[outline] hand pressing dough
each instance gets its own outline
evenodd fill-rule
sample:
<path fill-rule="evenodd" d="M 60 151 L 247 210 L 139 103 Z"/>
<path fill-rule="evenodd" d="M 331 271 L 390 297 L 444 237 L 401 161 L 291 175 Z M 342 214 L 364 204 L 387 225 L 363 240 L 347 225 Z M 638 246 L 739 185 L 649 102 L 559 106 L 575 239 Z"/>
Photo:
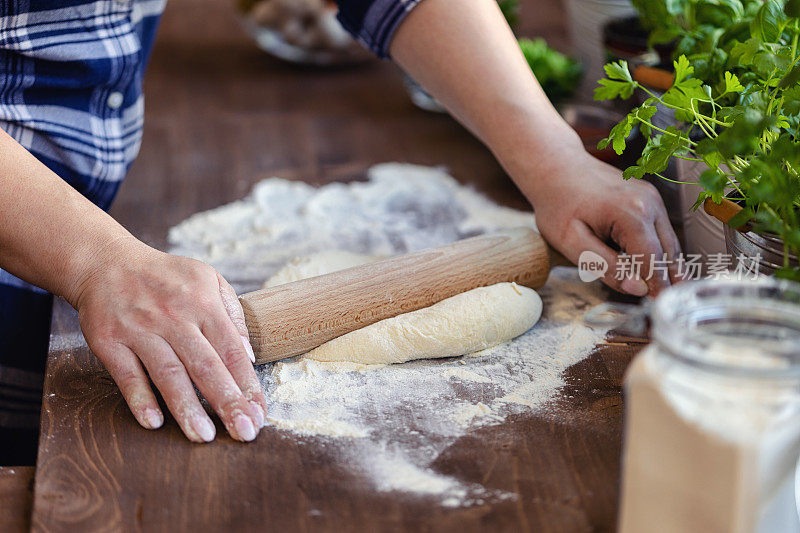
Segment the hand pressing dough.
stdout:
<path fill-rule="evenodd" d="M 446 299 L 429 307 L 380 321 L 332 340 L 310 351 L 305 357 L 313 360 L 329 362 L 353 362 L 365 364 L 377 364 L 400 363 L 416 359 L 451 357 L 481 350 L 515 338 L 530 329 L 541 318 L 542 302 L 535 290 L 512 283 L 500 283 L 491 286 L 477 288 Z"/>

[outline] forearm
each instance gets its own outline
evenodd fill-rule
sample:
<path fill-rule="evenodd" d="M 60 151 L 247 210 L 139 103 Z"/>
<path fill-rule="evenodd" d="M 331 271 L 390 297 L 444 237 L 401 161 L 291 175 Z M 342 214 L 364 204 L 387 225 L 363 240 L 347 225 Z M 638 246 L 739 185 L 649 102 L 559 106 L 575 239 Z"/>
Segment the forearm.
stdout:
<path fill-rule="evenodd" d="M 579 138 L 553 108 L 536 81 L 497 5 L 496 0 L 424 0 L 408 16 L 396 32 L 390 48 L 393 59 L 430 92 L 463 124 L 487 145 L 526 194 L 540 181 L 547 178 L 549 169 L 583 150 Z"/>
<path fill-rule="evenodd" d="M 252 441 L 263 425 L 267 404 L 250 361 L 254 361 L 241 306 L 232 287 L 211 267 L 197 261 L 158 252 L 135 239 L 130 233 L 44 166 L 6 134 L 0 130 L 0 266 L 19 277 L 66 298 L 78 311 L 80 324 L 88 345 L 117 382 L 133 414 L 144 428 L 154 429 L 161 426 L 165 418 L 152 390 L 151 378 L 187 437 L 196 442 L 208 442 L 215 438 L 215 427 L 195 393 L 194 383 L 223 421 L 229 433 L 238 440 Z"/>
<path fill-rule="evenodd" d="M 18 277 L 63 297 L 75 306 L 83 282 L 112 249 L 117 249 L 119 243 L 136 240 L 111 217 L 93 204 L 56 175 L 4 132 L 0 130 L 0 232 L 0 267 Z"/>

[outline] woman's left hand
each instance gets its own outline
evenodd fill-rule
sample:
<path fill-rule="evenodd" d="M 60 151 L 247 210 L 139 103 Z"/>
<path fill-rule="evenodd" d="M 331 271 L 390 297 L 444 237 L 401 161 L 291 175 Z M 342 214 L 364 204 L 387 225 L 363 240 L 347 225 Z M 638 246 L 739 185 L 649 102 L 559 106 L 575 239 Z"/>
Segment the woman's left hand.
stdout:
<path fill-rule="evenodd" d="M 605 283 L 616 290 L 638 296 L 653 295 L 672 283 L 679 281 L 674 262 L 680 253 L 680 244 L 670 224 L 663 201 L 654 186 L 645 181 L 633 179 L 624 181 L 619 170 L 593 157 L 578 147 L 570 152 L 568 157 L 552 159 L 546 170 L 528 187 L 523 186 L 523 191 L 534 206 L 538 228 L 551 245 L 577 265 L 582 252 L 590 251 L 600 255 L 609 266 L 602 278 Z M 631 275 L 634 269 L 629 268 L 631 259 L 641 262 L 639 276 Z M 623 264 L 619 257 L 622 252 L 629 256 L 627 264 Z"/>

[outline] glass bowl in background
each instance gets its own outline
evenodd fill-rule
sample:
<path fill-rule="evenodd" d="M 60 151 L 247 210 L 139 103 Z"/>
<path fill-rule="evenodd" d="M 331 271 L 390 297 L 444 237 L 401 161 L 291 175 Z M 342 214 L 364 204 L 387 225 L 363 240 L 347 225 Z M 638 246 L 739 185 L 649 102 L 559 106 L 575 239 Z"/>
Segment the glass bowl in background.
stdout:
<path fill-rule="evenodd" d="M 318 66 L 353 65 L 372 60 L 371 54 L 358 44 L 342 26 L 336 18 L 337 8 L 334 2 L 327 0 L 237 0 L 236 4 L 245 30 L 253 37 L 260 48 L 275 57 L 285 61 L 298 64 Z"/>

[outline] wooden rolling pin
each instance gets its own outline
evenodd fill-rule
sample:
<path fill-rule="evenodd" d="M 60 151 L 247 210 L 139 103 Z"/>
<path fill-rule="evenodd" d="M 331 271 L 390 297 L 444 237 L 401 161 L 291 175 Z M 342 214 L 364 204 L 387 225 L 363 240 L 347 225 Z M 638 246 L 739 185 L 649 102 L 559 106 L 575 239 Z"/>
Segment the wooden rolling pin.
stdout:
<path fill-rule="evenodd" d="M 568 264 L 564 258 L 552 250 L 538 233 L 528 228 L 518 228 L 481 236 L 324 275 L 244 294 L 240 297 L 257 365 L 304 353 L 336 337 L 393 316 L 427 307 L 444 299 L 477 287 L 512 281 L 534 288 L 542 287 L 548 276 L 551 263 Z"/>

